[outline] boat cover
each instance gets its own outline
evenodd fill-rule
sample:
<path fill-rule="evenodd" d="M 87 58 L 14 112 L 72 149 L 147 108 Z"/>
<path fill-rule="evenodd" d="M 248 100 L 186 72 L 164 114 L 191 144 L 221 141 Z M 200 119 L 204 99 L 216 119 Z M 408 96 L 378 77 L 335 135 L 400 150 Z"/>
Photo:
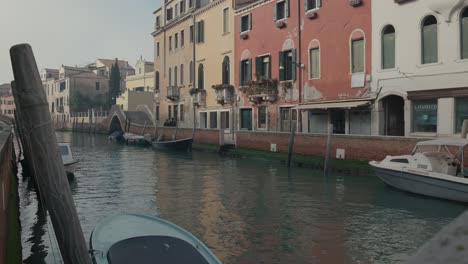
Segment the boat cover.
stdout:
<path fill-rule="evenodd" d="M 107 254 L 107 259 L 109 264 L 124 264 L 137 263 L 141 264 L 154 263 L 162 263 L 183 264 L 187 263 L 196 264 L 209 264 L 205 258 L 200 253 L 200 252 L 189 243 L 181 239 L 167 236 L 156 236 L 143 236 L 130 238 L 117 242 L 110 247 Z"/>

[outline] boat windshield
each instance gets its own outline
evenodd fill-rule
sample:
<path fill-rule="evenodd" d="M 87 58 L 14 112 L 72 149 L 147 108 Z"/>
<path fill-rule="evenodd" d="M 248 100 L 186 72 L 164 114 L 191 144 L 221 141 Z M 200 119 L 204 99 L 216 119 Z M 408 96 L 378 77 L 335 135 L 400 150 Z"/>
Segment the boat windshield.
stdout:
<path fill-rule="evenodd" d="M 208 264 L 207 261 L 196 248 L 189 243 L 179 238 L 164 236 L 143 236 L 126 239 L 113 244 L 108 250 L 107 257 L 109 264 L 124 264 L 137 263 L 141 264 L 154 263 L 165 263 L 180 264 L 184 263 L 199 264 Z"/>
<path fill-rule="evenodd" d="M 68 146 L 61 145 L 59 146 L 61 153 L 62 156 L 66 156 L 69 155 L 69 151 Z"/>

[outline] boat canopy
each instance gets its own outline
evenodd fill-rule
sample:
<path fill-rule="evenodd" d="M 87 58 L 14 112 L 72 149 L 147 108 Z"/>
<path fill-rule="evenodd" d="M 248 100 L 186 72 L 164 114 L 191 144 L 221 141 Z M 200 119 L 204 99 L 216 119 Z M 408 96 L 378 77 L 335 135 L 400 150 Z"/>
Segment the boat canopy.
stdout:
<path fill-rule="evenodd" d="M 468 145 L 468 140 L 463 138 L 442 138 L 438 139 L 425 141 L 421 141 L 416 144 L 416 146 L 452 146 L 461 147 L 463 148 Z"/>

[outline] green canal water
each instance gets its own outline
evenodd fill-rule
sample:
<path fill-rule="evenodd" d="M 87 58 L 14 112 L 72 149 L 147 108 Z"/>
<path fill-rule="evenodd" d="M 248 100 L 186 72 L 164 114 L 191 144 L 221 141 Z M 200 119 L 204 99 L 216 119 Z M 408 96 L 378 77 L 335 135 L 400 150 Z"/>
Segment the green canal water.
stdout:
<path fill-rule="evenodd" d="M 71 185 L 74 199 L 85 236 L 88 240 L 94 226 L 104 217 L 122 212 L 130 212 L 162 217 L 188 230 L 205 242 L 224 263 L 399 263 L 412 253 L 442 227 L 468 208 L 461 204 L 401 192 L 385 185 L 372 174 L 361 175 L 339 174 L 323 177 L 321 171 L 299 168 L 294 168 L 289 171 L 281 164 L 258 158 L 240 159 L 224 157 L 208 152 L 178 153 L 159 152 L 148 148 L 120 145 L 107 141 L 105 136 L 97 135 L 57 133 L 58 141 L 71 142 L 75 157 L 80 161 L 75 180 Z M 60 255 L 57 244 L 52 233 L 50 220 L 45 215 L 30 179 L 20 175 L 19 187 L 24 263 L 59 263 Z"/>

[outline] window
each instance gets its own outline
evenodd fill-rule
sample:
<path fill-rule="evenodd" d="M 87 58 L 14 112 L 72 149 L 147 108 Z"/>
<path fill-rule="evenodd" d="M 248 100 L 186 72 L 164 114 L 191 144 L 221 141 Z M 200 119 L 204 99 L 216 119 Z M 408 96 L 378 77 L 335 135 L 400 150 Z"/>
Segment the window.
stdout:
<path fill-rule="evenodd" d="M 461 59 L 468 59 L 468 7 L 466 8 L 465 8 L 463 12 L 462 12 L 460 24 L 461 28 Z"/>
<path fill-rule="evenodd" d="M 265 129 L 267 124 L 267 106 L 265 105 L 263 105 L 258 107 L 258 128 L 263 129 Z"/>
<path fill-rule="evenodd" d="M 204 21 L 202 20 L 198 22 L 197 23 L 197 43 L 200 43 L 204 42 Z"/>
<path fill-rule="evenodd" d="M 193 6 L 193 4 L 194 0 L 189 0 L 189 8 L 192 8 Z"/>
<path fill-rule="evenodd" d="M 210 128 L 212 128 L 216 129 L 217 127 L 217 112 L 210 112 Z"/>
<path fill-rule="evenodd" d="M 160 89 L 160 78 L 159 71 L 156 71 L 155 86 L 157 91 L 158 90 Z"/>
<path fill-rule="evenodd" d="M 243 84 L 244 86 L 246 81 L 250 81 L 251 79 L 251 59 L 245 59 L 240 62 L 240 72 L 239 70 L 240 76 L 239 75 L 240 81 L 239 79 L 240 83 L 238 83 L 242 86 Z"/>
<path fill-rule="evenodd" d="M 177 120 L 178 122 L 178 105 L 174 105 L 173 108 L 173 116 L 176 122 Z"/>
<path fill-rule="evenodd" d="M 413 132 L 437 132 L 437 111 L 438 107 L 436 98 L 433 100 L 417 100 L 413 101 Z"/>
<path fill-rule="evenodd" d="M 207 113 L 205 112 L 200 112 L 200 128 L 207 128 Z"/>
<path fill-rule="evenodd" d="M 172 106 L 170 105 L 168 105 L 168 119 L 171 119 L 172 117 Z"/>
<path fill-rule="evenodd" d="M 240 129 L 243 130 L 252 130 L 252 109 L 240 109 Z"/>
<path fill-rule="evenodd" d="M 184 31 L 183 29 L 180 33 L 180 46 L 183 47 L 184 47 Z"/>
<path fill-rule="evenodd" d="M 294 50 L 291 50 L 287 51 L 283 51 L 279 52 L 279 77 L 280 81 L 293 80 L 295 80 L 296 76 L 296 51 Z"/>
<path fill-rule="evenodd" d="M 345 110 L 338 109 L 336 110 L 332 110 L 330 113 L 330 120 L 332 125 L 333 123 L 333 133 L 338 134 L 345 134 L 346 130 L 345 125 L 346 127 L 346 117 Z"/>
<path fill-rule="evenodd" d="M 222 84 L 230 84 L 230 61 L 228 56 L 225 56 L 223 60 L 222 67 Z"/>
<path fill-rule="evenodd" d="M 60 91 L 62 91 L 66 89 L 66 82 L 60 82 Z"/>
<path fill-rule="evenodd" d="M 351 45 L 351 72 L 354 73 L 363 73 L 364 71 L 364 39 L 358 39 L 356 40 L 352 40 Z"/>
<path fill-rule="evenodd" d="M 270 73 L 270 57 L 271 56 L 268 55 L 264 56 L 256 57 L 256 76 L 257 80 L 265 80 L 270 79 L 271 74 Z"/>
<path fill-rule="evenodd" d="M 399 163 L 409 163 L 408 159 L 403 159 L 399 158 L 401 159 L 393 159 L 389 160 L 392 162 Z"/>
<path fill-rule="evenodd" d="M 228 33 L 229 31 L 229 10 L 230 9 L 226 8 L 224 9 L 223 10 L 223 34 Z"/>
<path fill-rule="evenodd" d="M 180 104 L 182 105 L 179 105 L 180 109 L 180 121 L 183 122 L 184 120 L 184 105 Z"/>
<path fill-rule="evenodd" d="M 384 28 L 382 36 L 382 69 L 390 69 L 395 68 L 395 30 L 393 26 L 392 25 L 388 25 Z"/>
<path fill-rule="evenodd" d="M 305 9 L 306 11 L 309 10 L 317 9 L 321 7 L 321 0 L 306 0 L 305 3 L 306 4 Z"/>
<path fill-rule="evenodd" d="M 456 128 L 456 133 L 461 132 L 463 121 L 466 119 L 468 119 L 468 97 L 463 97 L 465 98 L 456 98 L 455 101 L 455 108 Z"/>
<path fill-rule="evenodd" d="M 176 50 L 178 47 L 178 33 L 176 33 L 174 37 L 174 46 Z"/>
<path fill-rule="evenodd" d="M 288 17 L 289 17 L 289 0 L 284 0 L 276 3 L 274 10 L 274 17 L 275 21 L 278 20 L 284 19 Z"/>
<path fill-rule="evenodd" d="M 175 17 L 179 16 L 178 15 L 179 7 L 179 5 L 178 2 L 175 6 Z"/>
<path fill-rule="evenodd" d="M 166 11 L 166 20 L 169 21 L 173 19 L 173 12 L 172 8 L 168 8 Z"/>
<path fill-rule="evenodd" d="M 169 81 L 169 86 L 172 86 L 172 71 L 170 67 L 169 69 L 169 79 L 168 77 Z"/>
<path fill-rule="evenodd" d="M 177 77 L 178 75 L 178 71 L 177 71 L 178 69 L 176 65 L 174 68 L 174 85 L 177 86 L 179 85 L 177 85 L 178 81 L 178 77 Z"/>
<path fill-rule="evenodd" d="M 180 14 L 186 13 L 185 12 L 185 0 L 182 0 L 180 3 Z"/>
<path fill-rule="evenodd" d="M 198 89 L 204 89 L 204 71 L 203 64 L 199 64 L 198 69 Z"/>
<path fill-rule="evenodd" d="M 172 51 L 172 36 L 169 36 L 169 51 Z"/>
<path fill-rule="evenodd" d="M 319 48 L 312 48 L 314 49 L 309 49 L 309 78 L 312 79 L 316 79 L 320 78 L 320 52 Z"/>
<path fill-rule="evenodd" d="M 156 106 L 156 121 L 159 121 L 160 120 L 159 115 L 160 117 L 160 111 L 159 106 L 160 105 Z"/>
<path fill-rule="evenodd" d="M 230 127 L 230 116 L 228 111 L 224 111 L 220 112 L 220 123 L 221 129 L 229 129 Z"/>
<path fill-rule="evenodd" d="M 180 66 L 180 84 L 183 85 L 184 81 L 184 68 L 182 63 Z"/>
<path fill-rule="evenodd" d="M 422 64 L 435 63 L 438 61 L 438 44 L 437 19 L 431 15 L 426 17 L 423 21 L 422 28 Z"/>
<path fill-rule="evenodd" d="M 160 44 L 158 41 L 156 44 L 156 56 L 159 57 L 160 55 Z"/>
<path fill-rule="evenodd" d="M 194 62 L 190 61 L 189 68 L 189 77 L 190 83 L 192 83 L 194 79 L 194 68 L 193 63 Z"/>
<path fill-rule="evenodd" d="M 191 25 L 189 31 L 189 42 L 192 43 L 193 43 L 194 39 L 193 25 Z"/>
<path fill-rule="evenodd" d="M 95 86 L 96 91 L 99 91 L 100 89 L 100 84 L 101 83 L 97 82 L 96 81 Z"/>
<path fill-rule="evenodd" d="M 156 19 L 156 28 L 160 28 L 161 25 L 160 20 L 160 16 L 157 16 Z"/>
<path fill-rule="evenodd" d="M 241 32 L 243 32 L 251 30 L 251 14 L 248 14 L 241 17 L 240 33 Z"/>

